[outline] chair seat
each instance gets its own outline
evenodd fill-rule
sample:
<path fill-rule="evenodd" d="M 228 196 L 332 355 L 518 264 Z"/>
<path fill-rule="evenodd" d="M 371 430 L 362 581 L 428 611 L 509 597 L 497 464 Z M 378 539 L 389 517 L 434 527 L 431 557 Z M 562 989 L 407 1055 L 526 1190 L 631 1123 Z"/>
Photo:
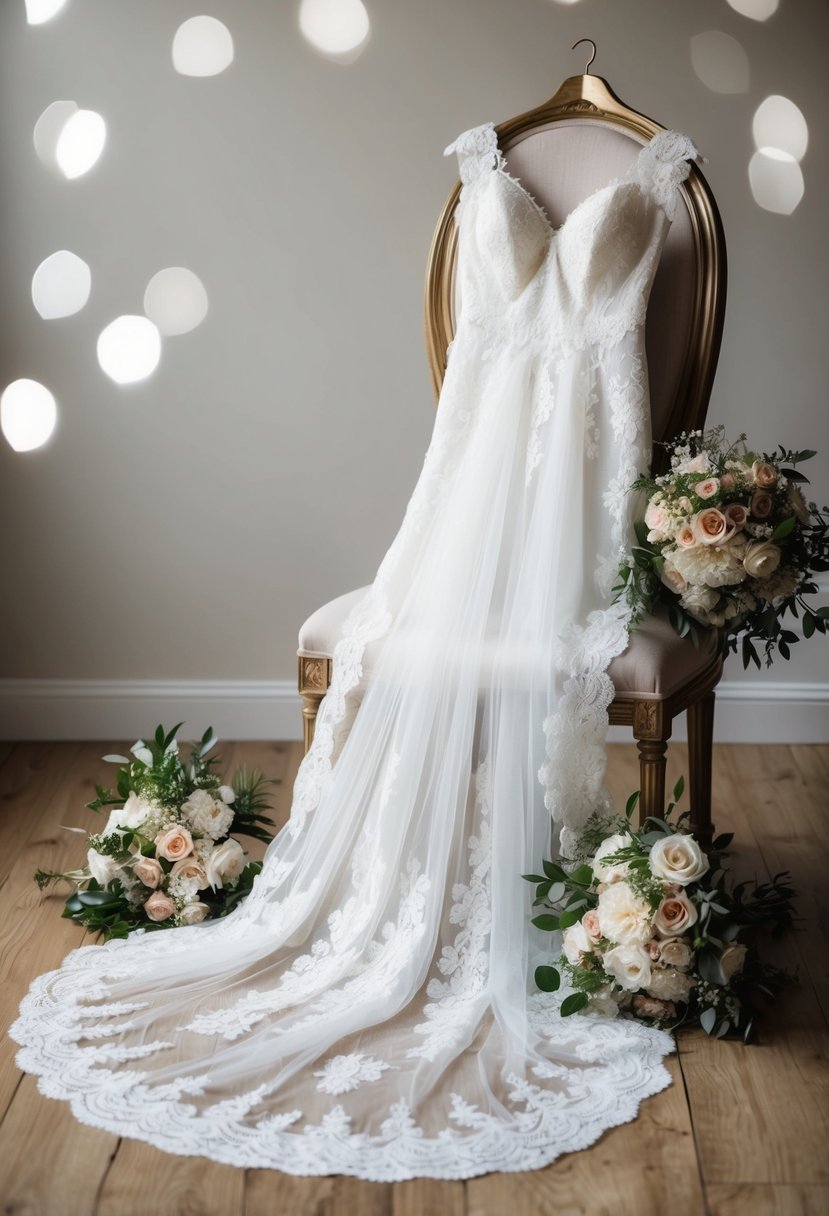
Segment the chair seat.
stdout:
<path fill-rule="evenodd" d="M 689 640 L 679 638 L 666 618 L 660 615 L 647 618 L 633 630 L 627 650 L 611 662 L 608 671 L 615 685 L 617 700 L 665 700 L 714 666 L 718 660 L 719 642 L 715 630 L 705 630 L 698 650 Z M 299 632 L 299 656 L 304 657 L 331 657 L 345 621 L 352 608 L 369 589 L 362 588 L 341 596 L 322 606 L 305 621 Z"/>

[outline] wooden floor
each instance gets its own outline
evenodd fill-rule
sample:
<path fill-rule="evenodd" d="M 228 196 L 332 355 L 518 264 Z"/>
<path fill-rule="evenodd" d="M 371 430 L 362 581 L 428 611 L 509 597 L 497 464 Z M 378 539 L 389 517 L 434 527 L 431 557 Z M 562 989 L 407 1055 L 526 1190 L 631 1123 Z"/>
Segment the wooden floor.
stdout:
<path fill-rule="evenodd" d="M 33 1079 L 15 1070 L 14 1046 L 5 1034 L 0 1042 L 0 1212 L 22 1216 L 287 1216 L 519 1216 L 587 1214 L 591 1216 L 757 1216 L 829 1213 L 829 1071 L 826 1064 L 829 999 L 829 814 L 829 754 L 816 747 L 722 746 L 715 755 L 715 815 L 719 829 L 736 831 L 735 867 L 745 876 L 763 876 L 789 868 L 801 893 L 802 925 L 780 956 L 800 976 L 800 985 L 770 1014 L 758 1046 L 709 1041 L 699 1032 L 683 1033 L 669 1063 L 675 1084 L 644 1104 L 637 1121 L 607 1133 L 597 1144 L 535 1173 L 491 1175 L 462 1184 L 419 1180 L 398 1184 L 372 1184 L 343 1178 L 297 1179 L 270 1171 L 244 1171 L 199 1159 L 179 1158 L 75 1123 L 66 1104 L 40 1098 Z M 60 919 L 61 897 L 41 895 L 30 877 L 37 866 L 59 870 L 82 863 L 81 838 L 60 828 L 95 823 L 84 804 L 113 772 L 99 757 L 130 745 L 124 740 L 108 743 L 0 744 L 0 965 L 3 1024 L 8 1025 L 31 978 L 56 964 L 81 939 L 78 927 Z M 297 744 L 238 743 L 219 747 L 225 773 L 241 762 L 258 766 L 277 779 L 279 819 L 287 813 L 291 784 L 300 753 Z M 621 800 L 638 784 L 633 747 L 613 746 L 608 777 L 615 796 Z M 677 743 L 670 750 L 673 776 L 686 768 L 685 748 Z"/>

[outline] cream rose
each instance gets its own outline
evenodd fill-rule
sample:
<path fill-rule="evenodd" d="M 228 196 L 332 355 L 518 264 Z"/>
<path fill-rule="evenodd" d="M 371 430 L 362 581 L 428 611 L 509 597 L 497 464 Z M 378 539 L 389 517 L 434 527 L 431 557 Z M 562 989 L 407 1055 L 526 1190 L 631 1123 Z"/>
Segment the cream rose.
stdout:
<path fill-rule="evenodd" d="M 132 867 L 134 877 L 138 879 L 144 886 L 155 889 L 161 884 L 164 876 L 163 869 L 156 858 L 140 857 Z"/>
<path fill-rule="evenodd" d="M 649 867 L 653 875 L 666 881 L 684 886 L 698 879 L 710 869 L 709 863 L 699 844 L 693 836 L 681 832 L 661 837 L 651 848 L 649 855 Z"/>
<path fill-rule="evenodd" d="M 201 861 L 194 856 L 189 856 L 174 864 L 169 875 L 171 879 L 180 878 L 196 880 L 198 890 L 203 890 L 209 885 L 205 869 Z"/>
<path fill-rule="evenodd" d="M 179 922 L 183 925 L 191 925 L 199 923 L 205 919 L 209 914 L 209 909 L 207 905 L 201 902 L 191 902 L 184 905 L 179 914 Z"/>
<path fill-rule="evenodd" d="M 776 469 L 769 463 L 761 461 L 755 461 L 752 466 L 751 472 L 755 484 L 762 489 L 768 489 L 772 488 L 777 484 L 778 476 Z"/>
<path fill-rule="evenodd" d="M 696 981 L 686 974 L 672 967 L 657 967 L 652 970 L 650 981 L 645 985 L 650 996 L 667 1001 L 678 1001 L 687 1002 L 691 989 Z"/>
<path fill-rule="evenodd" d="M 157 855 L 171 862 L 175 862 L 193 853 L 193 840 L 189 831 L 179 825 L 172 825 L 157 835 L 154 842 L 156 847 Z"/>
<path fill-rule="evenodd" d="M 626 835 L 619 833 L 606 838 L 599 846 L 593 858 L 592 867 L 594 877 L 601 882 L 611 882 L 617 879 L 625 877 L 629 871 L 629 865 L 625 862 L 620 862 L 605 864 L 605 859 L 631 843 Z"/>
<path fill-rule="evenodd" d="M 174 914 L 176 910 L 174 902 L 165 894 L 160 891 L 155 891 L 144 904 L 144 910 L 147 915 L 152 921 L 159 922 L 167 919 Z"/>
<path fill-rule="evenodd" d="M 697 514 L 691 522 L 695 537 L 699 543 L 709 545 L 722 543 L 733 534 L 734 528 L 719 509 L 712 507 L 704 509 Z"/>
<path fill-rule="evenodd" d="M 580 966 L 585 955 L 592 952 L 593 945 L 581 921 L 562 931 L 562 949 L 569 962 L 575 967 Z"/>
<path fill-rule="evenodd" d="M 719 480 L 715 477 L 709 477 L 697 483 L 694 488 L 696 495 L 703 499 L 708 499 L 717 494 L 720 484 Z"/>
<path fill-rule="evenodd" d="M 696 907 L 683 892 L 676 895 L 671 895 L 662 900 L 654 917 L 654 926 L 660 934 L 666 937 L 681 935 L 698 920 L 698 913 Z"/>
<path fill-rule="evenodd" d="M 750 578 L 765 579 L 772 575 L 778 567 L 781 559 L 781 549 L 770 541 L 753 541 L 748 544 L 743 559 L 743 567 Z"/>
<path fill-rule="evenodd" d="M 651 935 L 650 912 L 648 905 L 624 880 L 610 883 L 600 895 L 597 909 L 602 935 L 614 943 L 643 945 Z"/>
<path fill-rule="evenodd" d="M 683 524 L 678 530 L 674 538 L 675 542 L 680 548 L 687 549 L 693 548 L 698 542 L 693 527 L 689 524 Z"/>
<path fill-rule="evenodd" d="M 660 943 L 659 957 L 662 964 L 682 970 L 687 970 L 693 960 L 693 953 L 687 942 L 679 938 L 667 938 Z"/>
<path fill-rule="evenodd" d="M 587 911 L 582 918 L 582 924 L 591 942 L 597 943 L 600 939 L 602 935 L 598 914 L 595 908 Z"/>
<path fill-rule="evenodd" d="M 649 502 L 645 515 L 645 523 L 649 530 L 648 539 L 652 541 L 666 540 L 669 532 L 669 516 L 664 507 Z"/>
<path fill-rule="evenodd" d="M 225 882 L 231 881 L 240 875 L 245 865 L 245 853 L 241 846 L 236 840 L 228 839 L 221 844 L 215 847 L 205 859 L 205 871 L 208 884 L 214 889 L 222 889 Z"/>
<path fill-rule="evenodd" d="M 723 973 L 727 981 L 742 970 L 747 951 L 747 947 L 741 943 L 733 943 L 727 947 L 721 956 L 720 963 Z"/>
<path fill-rule="evenodd" d="M 773 507 L 773 499 L 771 495 L 764 490 L 757 490 L 752 495 L 749 503 L 751 514 L 757 519 L 766 519 L 771 514 Z"/>
<path fill-rule="evenodd" d="M 602 960 L 603 968 L 626 991 L 633 992 L 650 984 L 652 970 L 650 957 L 641 945 L 634 943 L 618 944 L 607 951 Z"/>

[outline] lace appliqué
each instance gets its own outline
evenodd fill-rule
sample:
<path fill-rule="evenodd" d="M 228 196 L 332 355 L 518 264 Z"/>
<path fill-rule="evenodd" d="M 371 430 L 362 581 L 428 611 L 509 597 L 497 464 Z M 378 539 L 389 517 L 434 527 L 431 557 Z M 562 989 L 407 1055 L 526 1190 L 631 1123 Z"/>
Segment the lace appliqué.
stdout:
<path fill-rule="evenodd" d="M 690 172 L 690 161 L 698 159 L 700 154 L 692 141 L 685 135 L 673 130 L 666 130 L 658 133 L 642 150 L 637 160 L 637 175 L 642 188 L 650 192 L 671 220 L 675 217 L 678 187 L 686 180 Z"/>
<path fill-rule="evenodd" d="M 443 154 L 446 157 L 457 154 L 459 165 L 459 174 L 463 185 L 470 185 L 489 170 L 503 167 L 504 161 L 498 148 L 497 135 L 493 123 L 487 123 L 465 131 L 446 147 Z"/>
<path fill-rule="evenodd" d="M 313 1075 L 320 1079 L 316 1087 L 318 1091 L 333 1095 L 337 1095 L 353 1091 L 365 1083 L 379 1080 L 383 1072 L 392 1066 L 365 1053 L 353 1053 L 346 1055 L 338 1055 L 328 1060 L 321 1070 L 315 1071 Z"/>

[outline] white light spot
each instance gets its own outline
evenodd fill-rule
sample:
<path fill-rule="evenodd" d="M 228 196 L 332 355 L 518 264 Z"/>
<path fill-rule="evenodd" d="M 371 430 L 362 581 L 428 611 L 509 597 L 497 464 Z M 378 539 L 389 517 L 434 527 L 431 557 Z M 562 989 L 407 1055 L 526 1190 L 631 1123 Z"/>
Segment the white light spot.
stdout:
<path fill-rule="evenodd" d="M 32 278 L 32 297 L 35 308 L 43 319 L 55 319 L 73 315 L 83 308 L 89 297 L 91 286 L 91 274 L 89 266 L 75 254 L 65 249 L 48 256 L 37 268 Z"/>
<path fill-rule="evenodd" d="M 579 0 L 555 0 L 555 2 L 561 5 L 565 5 L 567 6 L 572 5 L 579 2 Z"/>
<path fill-rule="evenodd" d="M 757 204 L 764 209 L 774 213 L 788 215 L 794 211 L 803 197 L 805 186 L 800 166 L 794 158 L 777 148 L 763 148 L 754 153 L 749 165 L 749 177 L 752 193 Z"/>
<path fill-rule="evenodd" d="M 147 286 L 144 297 L 144 311 L 164 336 L 181 335 L 194 329 L 202 322 L 208 311 L 208 295 L 200 279 L 189 269 L 182 267 L 169 267 L 156 273 Z"/>
<path fill-rule="evenodd" d="M 57 170 L 56 151 L 59 138 L 67 122 L 78 110 L 77 104 L 70 100 L 60 100 L 52 103 L 45 109 L 36 122 L 33 133 L 34 147 L 39 158 L 49 169 Z"/>
<path fill-rule="evenodd" d="M 69 117 L 59 135 L 55 152 L 55 160 L 67 178 L 72 179 L 82 176 L 93 167 L 101 155 L 106 139 L 106 125 L 100 114 L 91 110 L 79 109 Z"/>
<path fill-rule="evenodd" d="M 730 7 L 742 15 L 757 21 L 765 21 L 777 11 L 779 4 L 779 0 L 727 0 Z"/>
<path fill-rule="evenodd" d="M 103 371 L 119 384 L 129 384 L 145 379 L 153 372 L 159 363 L 161 351 L 161 338 L 157 327 L 146 317 L 134 315 L 122 315 L 112 322 L 100 333 L 97 344 L 98 361 Z"/>
<path fill-rule="evenodd" d="M 787 98 L 779 95 L 771 95 L 762 102 L 755 113 L 753 121 L 753 132 L 755 143 L 758 149 L 778 148 L 796 160 L 801 160 L 808 146 L 808 126 L 802 113 L 796 104 Z"/>
<path fill-rule="evenodd" d="M 25 0 L 27 20 L 30 25 L 37 25 L 47 22 L 59 12 L 65 5 L 68 0 Z"/>
<path fill-rule="evenodd" d="M 56 425 L 57 409 L 55 399 L 51 392 L 38 382 L 30 379 L 18 379 L 8 386 L 0 399 L 0 428 L 11 447 L 16 451 L 27 451 L 40 447 L 49 439 Z"/>
<path fill-rule="evenodd" d="M 210 16 L 201 15 L 188 19 L 177 30 L 173 40 L 172 55 L 175 70 L 184 76 L 205 77 L 221 74 L 234 60 L 234 44 L 229 30 L 221 21 Z"/>
<path fill-rule="evenodd" d="M 745 93 L 749 87 L 750 74 L 748 57 L 743 47 L 736 39 L 721 31 L 711 30 L 691 37 L 691 62 L 697 76 L 710 90 L 723 94 Z"/>
<path fill-rule="evenodd" d="M 304 37 L 319 51 L 330 56 L 345 56 L 362 48 L 367 41 L 370 31 L 369 17 L 362 0 L 302 0 L 299 11 L 299 26 Z"/>

